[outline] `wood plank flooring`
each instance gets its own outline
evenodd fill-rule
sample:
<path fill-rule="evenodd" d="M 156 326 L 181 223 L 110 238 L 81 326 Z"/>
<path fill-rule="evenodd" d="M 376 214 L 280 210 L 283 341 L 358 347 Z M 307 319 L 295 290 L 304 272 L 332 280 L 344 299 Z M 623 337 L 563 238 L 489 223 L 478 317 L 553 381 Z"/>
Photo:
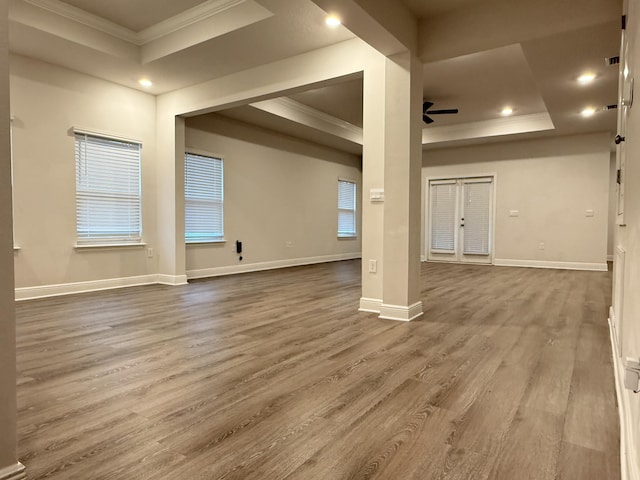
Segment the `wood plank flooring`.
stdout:
<path fill-rule="evenodd" d="M 360 295 L 359 260 L 195 281 L 181 287 L 151 286 L 17 303 L 19 458 L 26 466 L 29 479 L 71 480 L 142 479 L 289 479 L 321 480 L 362 479 L 418 480 L 523 479 L 619 480 L 619 432 L 607 321 L 611 284 L 610 273 L 435 264 L 423 264 L 421 277 L 425 317 L 410 323 L 387 321 L 356 311 Z"/>

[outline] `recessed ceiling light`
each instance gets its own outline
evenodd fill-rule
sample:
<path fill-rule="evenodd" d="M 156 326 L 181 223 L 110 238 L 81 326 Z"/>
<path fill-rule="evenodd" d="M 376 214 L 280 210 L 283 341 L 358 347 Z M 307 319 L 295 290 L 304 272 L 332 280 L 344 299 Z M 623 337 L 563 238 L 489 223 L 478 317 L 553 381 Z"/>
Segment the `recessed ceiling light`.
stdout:
<path fill-rule="evenodd" d="M 592 73 L 584 73 L 578 77 L 578 83 L 582 85 L 586 85 L 589 84 L 595 79 L 596 75 Z"/>
<path fill-rule="evenodd" d="M 326 18 L 325 22 L 328 26 L 333 28 L 337 27 L 341 25 L 341 21 L 338 17 L 334 15 L 331 15 Z"/>
<path fill-rule="evenodd" d="M 581 113 L 582 116 L 585 117 L 589 117 L 593 116 L 596 110 L 595 109 L 591 107 L 586 107 L 588 108 L 583 109 Z"/>
<path fill-rule="evenodd" d="M 508 116 L 512 115 L 513 111 L 514 110 L 510 107 L 507 106 L 502 109 L 501 114 L 503 116 Z"/>
<path fill-rule="evenodd" d="M 142 86 L 146 88 L 150 87 L 154 84 L 148 79 L 144 78 L 138 81 L 138 83 Z"/>

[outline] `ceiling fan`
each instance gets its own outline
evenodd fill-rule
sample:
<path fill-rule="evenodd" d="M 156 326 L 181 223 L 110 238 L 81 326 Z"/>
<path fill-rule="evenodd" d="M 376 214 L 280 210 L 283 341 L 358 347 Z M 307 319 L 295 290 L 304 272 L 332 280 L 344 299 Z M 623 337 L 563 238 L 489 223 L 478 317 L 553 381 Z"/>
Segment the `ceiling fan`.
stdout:
<path fill-rule="evenodd" d="M 433 102 L 425 101 L 423 104 L 423 117 L 422 115 L 423 120 L 426 124 L 430 124 L 435 121 L 428 115 L 451 114 L 457 114 L 459 110 L 457 109 L 430 110 L 429 110 L 434 104 Z"/>

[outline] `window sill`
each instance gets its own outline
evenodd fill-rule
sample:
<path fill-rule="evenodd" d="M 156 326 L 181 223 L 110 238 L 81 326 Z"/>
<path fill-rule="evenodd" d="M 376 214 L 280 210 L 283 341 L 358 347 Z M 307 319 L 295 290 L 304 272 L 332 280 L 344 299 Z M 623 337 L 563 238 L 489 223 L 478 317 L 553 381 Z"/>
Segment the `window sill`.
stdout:
<path fill-rule="evenodd" d="M 108 249 L 134 248 L 144 247 L 148 245 L 145 243 L 115 243 L 113 244 L 78 244 L 74 245 L 74 249 L 79 250 L 85 250 Z"/>
<path fill-rule="evenodd" d="M 222 244 L 226 243 L 226 239 L 221 239 L 217 240 L 195 241 L 185 242 L 186 247 L 187 246 L 202 246 L 211 245 Z"/>
<path fill-rule="evenodd" d="M 357 235 L 353 234 L 355 235 L 339 235 L 337 236 L 338 240 L 354 240 L 358 238 Z"/>

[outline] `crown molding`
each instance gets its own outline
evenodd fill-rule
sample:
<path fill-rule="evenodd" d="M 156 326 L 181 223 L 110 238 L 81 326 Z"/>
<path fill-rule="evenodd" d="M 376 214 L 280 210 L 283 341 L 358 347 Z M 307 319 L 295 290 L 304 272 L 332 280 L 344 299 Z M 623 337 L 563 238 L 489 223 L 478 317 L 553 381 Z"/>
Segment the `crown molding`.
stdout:
<path fill-rule="evenodd" d="M 428 144 L 458 140 L 533 132 L 555 129 L 555 127 L 548 112 L 539 113 L 472 122 L 448 126 L 424 127 L 422 135 L 422 144 Z"/>
<path fill-rule="evenodd" d="M 315 128 L 361 145 L 363 144 L 363 129 L 343 120 L 286 97 L 281 97 L 250 104 L 250 106 L 310 127 Z"/>
<path fill-rule="evenodd" d="M 272 100 L 291 109 L 296 110 L 307 115 L 312 116 L 322 121 L 328 122 L 353 133 L 357 135 L 362 135 L 363 129 L 348 122 L 313 108 L 287 97 L 283 97 Z"/>
<path fill-rule="evenodd" d="M 201 21 L 207 19 L 244 3 L 250 0 L 209 0 L 138 32 L 131 30 L 116 23 L 73 6 L 59 0 L 22 0 L 27 3 L 76 22 L 138 46 L 142 46 Z"/>
<path fill-rule="evenodd" d="M 208 0 L 208 1 L 184 11 L 174 16 L 149 27 L 137 33 L 138 45 L 144 45 L 158 39 L 225 11 L 246 2 L 248 0 Z"/>
<path fill-rule="evenodd" d="M 48 11 L 55 14 L 77 22 L 86 26 L 120 39 L 134 44 L 139 45 L 139 36 L 136 32 L 110 21 L 58 0 L 23 0 L 27 3 Z"/>

